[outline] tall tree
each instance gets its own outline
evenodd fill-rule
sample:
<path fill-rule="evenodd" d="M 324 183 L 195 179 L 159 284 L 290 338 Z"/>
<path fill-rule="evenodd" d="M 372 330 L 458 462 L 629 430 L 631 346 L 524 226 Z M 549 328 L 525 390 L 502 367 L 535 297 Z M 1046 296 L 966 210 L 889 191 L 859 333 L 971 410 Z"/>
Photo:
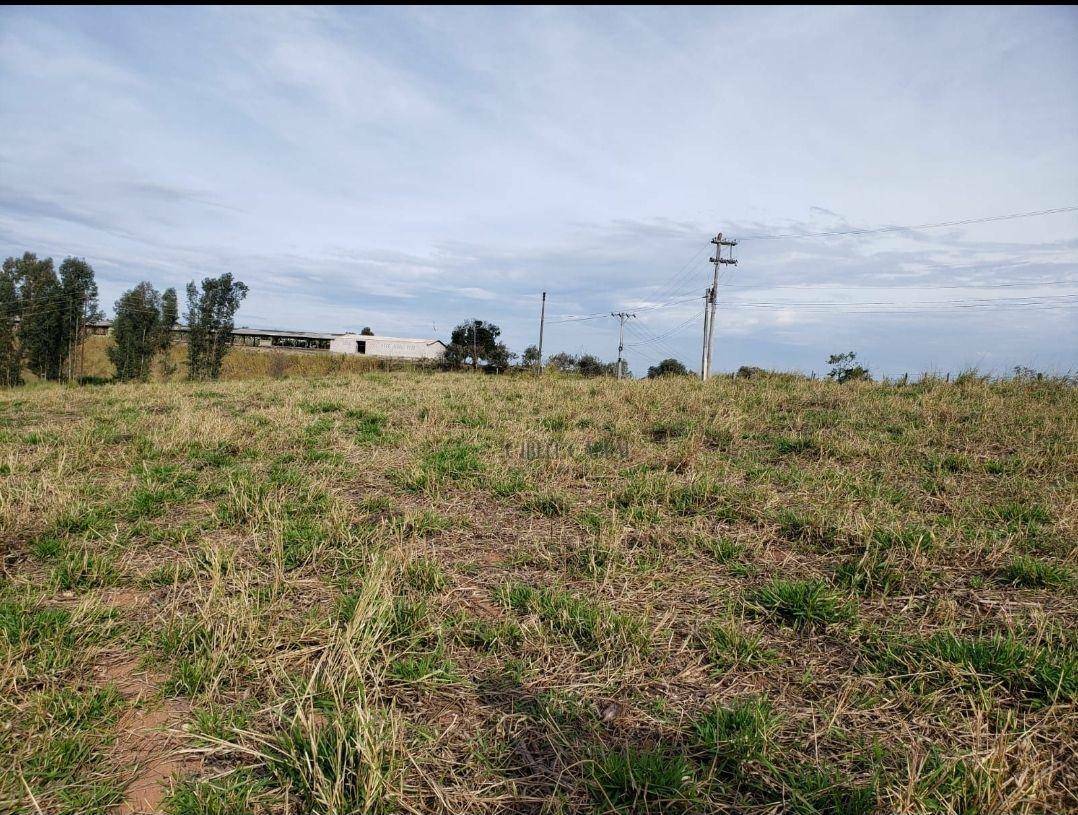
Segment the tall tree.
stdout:
<path fill-rule="evenodd" d="M 604 363 L 597 357 L 591 354 L 586 353 L 579 356 L 577 360 L 577 369 L 580 374 L 586 377 L 591 377 L 602 376 L 605 372 Z"/>
<path fill-rule="evenodd" d="M 108 355 L 115 368 L 115 379 L 122 381 L 147 379 L 153 357 L 160 345 L 160 336 L 162 321 L 162 298 L 150 283 L 142 282 L 123 294 L 115 303 L 115 316 L 112 326 L 113 345 L 108 348 Z"/>
<path fill-rule="evenodd" d="M 460 324 L 453 330 L 449 346 L 446 352 L 446 361 L 451 364 L 468 364 L 475 368 L 483 361 L 486 368 L 500 370 L 506 367 L 515 354 L 509 352 L 505 345 L 496 340 L 502 331 L 497 325 L 479 320 L 472 320 Z"/>
<path fill-rule="evenodd" d="M 43 379 L 59 379 L 63 358 L 63 330 L 64 300 L 63 291 L 51 258 L 38 259 L 34 253 L 26 252 L 20 259 L 8 259 L 13 262 L 10 267 L 18 282 L 18 296 L 20 303 L 20 317 L 19 338 L 23 356 L 29 369 Z"/>
<path fill-rule="evenodd" d="M 524 351 L 521 360 L 522 367 L 527 368 L 534 368 L 539 366 L 541 362 L 539 351 L 536 345 L 529 345 Z"/>
<path fill-rule="evenodd" d="M 0 387 L 9 387 L 22 384 L 21 371 L 22 367 L 21 350 L 17 333 L 17 321 L 20 308 L 16 278 L 14 272 L 14 259 L 10 258 L 4 263 L 0 276 Z"/>
<path fill-rule="evenodd" d="M 188 378 L 193 379 L 217 379 L 220 373 L 222 361 L 230 346 L 235 314 L 249 290 L 244 283 L 234 280 L 230 272 L 215 278 L 206 278 L 202 281 L 201 292 L 193 281 L 187 285 L 188 363 Z"/>
<path fill-rule="evenodd" d="M 162 374 L 166 377 L 172 376 L 176 367 L 171 358 L 170 353 L 173 341 L 173 333 L 178 320 L 178 302 L 176 290 L 170 287 L 161 295 L 161 318 L 159 327 L 157 347 L 161 354 L 160 363 Z"/>
<path fill-rule="evenodd" d="M 102 314 L 98 306 L 98 290 L 92 267 L 82 258 L 68 257 L 61 263 L 59 268 L 63 302 L 60 324 L 61 336 L 60 341 L 61 367 L 71 381 L 75 378 L 75 363 L 78 350 L 85 332 L 85 326 L 87 322 L 101 319 Z"/>
<path fill-rule="evenodd" d="M 547 364 L 548 368 L 564 373 L 568 373 L 576 370 L 578 360 L 576 356 L 565 352 L 558 352 L 548 357 Z"/>

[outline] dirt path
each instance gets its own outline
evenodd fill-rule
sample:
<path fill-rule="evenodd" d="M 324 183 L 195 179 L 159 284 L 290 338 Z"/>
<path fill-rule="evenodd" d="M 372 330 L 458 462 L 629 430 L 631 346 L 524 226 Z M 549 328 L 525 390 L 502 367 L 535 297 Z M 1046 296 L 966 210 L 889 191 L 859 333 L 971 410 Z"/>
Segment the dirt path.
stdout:
<path fill-rule="evenodd" d="M 167 676 L 141 664 L 140 657 L 127 652 L 113 653 L 103 656 L 95 670 L 95 679 L 102 684 L 113 684 L 126 701 L 126 711 L 118 723 L 111 758 L 116 767 L 123 768 L 129 779 L 124 800 L 114 811 L 116 815 L 155 815 L 162 812 L 161 806 L 171 787 L 171 779 L 179 773 L 193 769 L 198 763 L 179 752 L 182 746 L 177 734 L 190 709 L 186 701 L 159 697 Z M 109 590 L 102 600 L 128 616 L 143 619 L 152 601 L 152 592 L 129 588 Z"/>

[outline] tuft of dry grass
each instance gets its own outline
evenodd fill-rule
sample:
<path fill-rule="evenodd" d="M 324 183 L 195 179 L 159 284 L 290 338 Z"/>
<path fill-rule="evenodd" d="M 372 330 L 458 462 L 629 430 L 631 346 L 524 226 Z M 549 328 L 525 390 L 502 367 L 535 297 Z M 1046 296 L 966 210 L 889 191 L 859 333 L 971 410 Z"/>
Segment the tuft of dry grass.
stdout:
<path fill-rule="evenodd" d="M 270 353 L 236 351 L 226 380 L 70 387 L 37 384 L 0 394 L 0 750 L 0 811 L 224 813 L 567 813 L 571 812 L 1030 813 L 1077 811 L 1078 609 L 1074 576 L 1078 530 L 1078 393 L 1049 380 L 834 384 L 779 375 L 744 379 L 625 381 L 367 371 L 308 354 L 282 373 Z"/>

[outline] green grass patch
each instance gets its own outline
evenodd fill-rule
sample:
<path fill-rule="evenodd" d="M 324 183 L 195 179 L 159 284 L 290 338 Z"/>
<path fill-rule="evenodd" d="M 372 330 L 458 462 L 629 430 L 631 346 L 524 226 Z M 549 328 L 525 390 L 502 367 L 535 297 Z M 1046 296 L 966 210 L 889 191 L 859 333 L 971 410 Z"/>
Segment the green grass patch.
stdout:
<path fill-rule="evenodd" d="M 282 788 L 287 789 L 298 810 L 303 812 L 366 813 L 392 812 L 389 797 L 393 756 L 384 729 L 384 723 L 348 710 L 328 712 L 324 721 L 308 717 L 296 719 L 270 738 L 261 750 L 270 775 Z"/>
<path fill-rule="evenodd" d="M 410 560 L 405 568 L 405 580 L 408 585 L 419 591 L 430 594 L 442 591 L 446 586 L 448 582 L 447 576 L 441 566 L 434 559 L 420 557 Z"/>
<path fill-rule="evenodd" d="M 695 767 L 685 756 L 667 748 L 627 747 L 621 750 L 604 752 L 589 765 L 593 800 L 599 812 L 610 813 L 684 812 L 690 810 L 697 797 Z"/>
<path fill-rule="evenodd" d="M 791 815 L 874 815 L 878 812 L 876 792 L 873 785 L 856 783 L 846 778 L 839 772 L 811 765 L 798 765 L 781 773 L 784 786 L 782 797 Z"/>
<path fill-rule="evenodd" d="M 1052 515 L 1042 505 L 1032 503 L 1011 502 L 991 507 L 989 511 L 990 518 L 1020 527 L 1032 527 L 1050 524 Z"/>
<path fill-rule="evenodd" d="M 902 585 L 903 572 L 889 560 L 887 551 L 869 544 L 862 553 L 845 558 L 836 568 L 834 574 L 834 583 L 862 595 L 887 595 L 898 589 Z"/>
<path fill-rule="evenodd" d="M 246 772 L 237 772 L 215 780 L 205 780 L 185 779 L 178 782 L 163 804 L 164 815 L 258 815 L 265 811 L 262 802 L 266 796 L 266 782 L 257 778 Z"/>
<path fill-rule="evenodd" d="M 804 543 L 815 547 L 826 548 L 833 548 L 841 541 L 842 535 L 836 527 L 804 512 L 792 509 L 784 509 L 778 513 L 775 520 L 777 524 L 779 535 L 785 539 L 795 543 Z"/>
<path fill-rule="evenodd" d="M 1069 584 L 1072 578 L 1071 571 L 1067 566 L 1025 555 L 1020 555 L 1015 557 L 998 572 L 999 580 L 1008 585 L 1029 588 L 1053 588 Z"/>
<path fill-rule="evenodd" d="M 710 664 L 718 669 L 726 670 L 740 666 L 758 666 L 772 662 L 776 655 L 764 646 L 760 637 L 738 627 L 732 620 L 728 622 L 714 622 L 704 627 L 699 636 L 700 641 L 706 652 Z"/>
<path fill-rule="evenodd" d="M 1032 704 L 1072 702 L 1078 697 L 1078 651 L 1069 643 L 1035 646 L 1027 644 L 1011 633 L 980 637 L 962 637 L 950 632 L 940 632 L 927 638 L 897 637 L 869 640 L 863 647 L 874 670 L 889 676 L 915 676 L 931 685 L 944 686 L 957 680 L 966 687 L 1001 686 Z"/>
<path fill-rule="evenodd" d="M 19 600 L 0 600 L 0 641 L 6 652 L 5 657 L 32 681 L 39 681 L 47 677 L 52 677 L 86 659 L 89 648 L 110 638 L 118 628 L 113 612 L 93 610 L 71 610 L 46 606 Z"/>
<path fill-rule="evenodd" d="M 46 811 L 74 815 L 97 813 L 104 815 L 122 800 L 122 787 L 101 769 L 107 758 L 106 749 L 112 740 L 112 732 L 123 706 L 122 697 L 115 687 L 95 688 L 69 687 L 45 690 L 33 700 L 32 729 L 23 747 L 26 751 L 19 771 Z"/>
<path fill-rule="evenodd" d="M 569 514 L 571 505 L 568 499 L 563 494 L 552 493 L 538 493 L 527 497 L 522 503 L 523 508 L 534 513 L 548 517 L 562 517 Z"/>
<path fill-rule="evenodd" d="M 52 581 L 59 590 L 83 590 L 113 585 L 118 578 L 118 570 L 112 558 L 108 555 L 95 553 L 91 550 L 81 548 L 76 550 L 64 552 L 51 574 Z"/>
<path fill-rule="evenodd" d="M 795 455 L 807 453 L 819 452 L 819 444 L 813 436 L 801 435 L 786 435 L 773 438 L 773 443 L 774 449 L 781 455 Z"/>
<path fill-rule="evenodd" d="M 362 445 L 373 445 L 383 441 L 386 435 L 385 426 L 388 419 L 384 414 L 360 409 L 351 409 L 345 414 L 352 423 L 355 441 Z"/>
<path fill-rule="evenodd" d="M 641 619 L 617 614 L 603 604 L 564 590 L 544 587 L 538 589 L 520 582 L 511 581 L 501 585 L 497 592 L 498 599 L 508 608 L 521 613 L 534 614 L 555 634 L 574 643 L 581 650 L 608 659 L 626 658 L 630 653 L 646 650 L 649 638 Z"/>
<path fill-rule="evenodd" d="M 854 611 L 849 600 L 820 580 L 795 580 L 775 579 L 770 583 L 749 593 L 748 599 L 750 606 L 781 623 L 798 629 L 811 628 L 824 628 L 832 624 L 853 619 Z"/>
<path fill-rule="evenodd" d="M 523 642 L 524 636 L 520 626 L 515 620 L 500 620 L 494 621 L 466 616 L 462 616 L 452 624 L 452 638 L 458 643 L 484 651 L 489 651 L 518 648 Z"/>
<path fill-rule="evenodd" d="M 763 759 L 767 755 L 773 736 L 779 725 L 779 720 L 769 703 L 760 699 L 748 698 L 726 707 L 718 706 L 706 712 L 693 721 L 691 726 L 692 744 L 715 770 L 724 775 L 737 774 L 747 762 Z"/>

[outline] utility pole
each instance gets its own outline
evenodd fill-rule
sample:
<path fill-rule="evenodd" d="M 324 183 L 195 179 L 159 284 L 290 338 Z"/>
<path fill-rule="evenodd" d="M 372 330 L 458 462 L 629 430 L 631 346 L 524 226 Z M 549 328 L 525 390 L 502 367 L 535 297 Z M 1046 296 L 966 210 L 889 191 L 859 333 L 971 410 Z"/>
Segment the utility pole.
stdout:
<path fill-rule="evenodd" d="M 542 294 L 539 339 L 538 348 L 537 375 L 541 374 L 542 370 L 542 356 L 545 316 L 545 309 L 546 293 L 545 290 Z"/>
<path fill-rule="evenodd" d="M 720 266 L 724 264 L 736 265 L 737 261 L 731 257 L 727 258 L 722 258 L 722 247 L 726 246 L 733 247 L 737 245 L 737 241 L 725 241 L 721 232 L 710 242 L 716 246 L 715 256 L 709 259 L 714 264 L 713 281 L 709 297 L 710 303 L 705 353 L 706 359 L 703 367 L 704 371 L 703 379 L 705 380 L 710 377 L 711 369 L 713 340 L 717 295 L 717 289 Z"/>
<path fill-rule="evenodd" d="M 71 383 L 75 381 L 76 373 L 76 364 L 75 355 L 79 345 L 80 320 L 82 309 L 81 303 L 79 310 L 76 314 L 75 323 L 75 329 L 73 337 L 69 342 L 68 355 L 68 382 Z"/>
<path fill-rule="evenodd" d="M 622 379 L 623 367 L 622 357 L 624 346 L 624 324 L 627 319 L 636 318 L 635 314 L 623 312 L 617 312 L 610 315 L 619 320 L 619 339 L 617 369 L 617 379 Z"/>
<path fill-rule="evenodd" d="M 477 371 L 477 326 L 479 321 L 473 319 L 472 327 L 473 341 L 473 372 Z"/>
<path fill-rule="evenodd" d="M 700 372 L 701 381 L 706 378 L 707 351 L 708 343 L 709 313 L 711 298 L 711 290 L 709 287 L 705 292 L 704 299 L 703 335 L 702 340 L 702 350 Z"/>

